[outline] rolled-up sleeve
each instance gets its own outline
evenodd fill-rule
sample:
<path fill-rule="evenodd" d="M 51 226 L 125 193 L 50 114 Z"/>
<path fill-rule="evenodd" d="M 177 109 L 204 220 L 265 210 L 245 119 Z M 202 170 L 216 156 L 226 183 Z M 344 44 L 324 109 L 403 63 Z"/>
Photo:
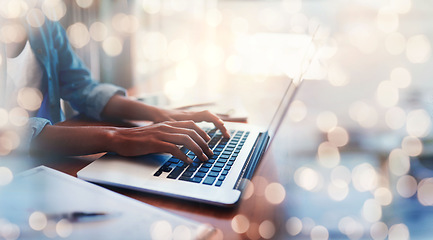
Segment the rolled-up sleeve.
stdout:
<path fill-rule="evenodd" d="M 97 83 L 91 76 L 90 72 L 78 56 L 74 52 L 69 43 L 65 30 L 57 23 L 53 23 L 55 29 L 53 32 L 54 45 L 58 56 L 58 72 L 60 97 L 69 102 L 73 108 L 81 113 L 93 118 L 97 120 L 101 120 L 101 114 L 105 106 L 111 97 L 117 94 L 126 96 L 126 90 L 120 87 L 107 83 Z"/>
<path fill-rule="evenodd" d="M 101 118 L 101 114 L 104 108 L 112 96 L 119 95 L 126 96 L 126 90 L 120 87 L 110 84 L 104 83 L 102 84 L 98 84 L 88 93 L 87 98 L 86 110 L 85 114 L 88 116 L 98 120 L 102 120 Z"/>
<path fill-rule="evenodd" d="M 51 125 L 51 122 L 48 120 L 43 118 L 33 117 L 31 119 L 30 117 L 27 125 L 28 129 L 28 136 L 30 139 L 28 140 L 31 140 L 38 136 L 46 125 Z"/>
<path fill-rule="evenodd" d="M 32 140 L 36 138 L 42 131 L 46 125 L 51 125 L 50 121 L 44 118 L 34 117 L 30 117 L 25 127 L 17 130 L 20 134 L 21 138 L 21 143 L 18 150 L 21 151 L 28 152 L 30 148 Z"/>

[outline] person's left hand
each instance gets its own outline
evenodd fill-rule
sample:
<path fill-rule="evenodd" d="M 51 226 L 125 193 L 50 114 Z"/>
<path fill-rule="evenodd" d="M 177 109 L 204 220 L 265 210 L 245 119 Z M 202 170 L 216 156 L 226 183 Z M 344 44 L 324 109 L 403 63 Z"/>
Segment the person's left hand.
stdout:
<path fill-rule="evenodd" d="M 195 122 L 200 122 L 204 121 L 213 123 L 222 133 L 224 138 L 230 138 L 230 135 L 224 125 L 224 123 L 219 117 L 207 110 L 198 112 L 179 110 L 174 110 L 160 109 L 159 114 L 154 117 L 154 122 L 175 121 L 182 121 L 191 120 Z"/>

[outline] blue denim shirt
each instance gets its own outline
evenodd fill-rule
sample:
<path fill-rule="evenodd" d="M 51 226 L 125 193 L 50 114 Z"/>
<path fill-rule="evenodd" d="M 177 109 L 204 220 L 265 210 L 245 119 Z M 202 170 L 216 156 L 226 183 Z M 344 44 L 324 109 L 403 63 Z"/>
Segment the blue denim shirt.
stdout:
<path fill-rule="evenodd" d="M 28 27 L 28 36 L 31 47 L 40 65 L 43 72 L 41 91 L 44 97 L 42 104 L 37 116 L 29 119 L 29 137 L 32 139 L 38 135 L 47 124 L 54 124 L 64 120 L 64 116 L 61 109 L 60 102 L 60 98 L 68 101 L 74 109 L 81 113 L 98 120 L 101 119 L 101 112 L 111 97 L 116 94 L 126 95 L 126 91 L 122 88 L 109 84 L 104 84 L 98 83 L 93 80 L 89 71 L 81 60 L 74 52 L 70 45 L 65 31 L 59 23 L 50 21 L 46 18 L 44 24 L 40 27 Z"/>

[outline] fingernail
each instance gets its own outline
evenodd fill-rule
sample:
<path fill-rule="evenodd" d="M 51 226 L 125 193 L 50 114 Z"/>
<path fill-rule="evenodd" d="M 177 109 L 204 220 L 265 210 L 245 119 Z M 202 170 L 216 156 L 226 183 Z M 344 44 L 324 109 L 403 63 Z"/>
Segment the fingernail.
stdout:
<path fill-rule="evenodd" d="M 187 157 L 187 161 L 190 165 L 191 163 L 192 165 L 193 161 L 191 158 Z"/>
<path fill-rule="evenodd" d="M 205 161 L 208 161 L 209 159 L 203 152 L 202 156 L 204 160 L 205 158 Z"/>

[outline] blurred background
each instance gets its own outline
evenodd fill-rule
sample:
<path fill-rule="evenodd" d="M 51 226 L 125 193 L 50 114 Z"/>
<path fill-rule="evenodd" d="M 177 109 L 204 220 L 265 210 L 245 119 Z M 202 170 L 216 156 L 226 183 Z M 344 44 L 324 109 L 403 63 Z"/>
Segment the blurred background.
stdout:
<path fill-rule="evenodd" d="M 66 30 L 71 44 L 89 68 L 97 81 L 114 83 L 128 89 L 131 96 L 151 104 L 168 107 L 211 102 L 226 103 L 225 111 L 240 111 L 250 124 L 267 125 L 290 78 L 304 73 L 305 80 L 284 122 L 283 127 L 267 154 L 267 159 L 273 156 L 278 168 L 279 183 L 272 183 L 263 178 L 256 178 L 251 185 L 256 187 L 252 194 L 265 194 L 271 204 L 285 204 L 288 218 L 278 222 L 266 221 L 254 224 L 248 221 L 248 216 L 238 215 L 233 218 L 233 230 L 250 238 L 342 239 L 424 239 L 431 236 L 430 223 L 433 218 L 433 139 L 431 133 L 431 121 L 433 101 L 431 77 L 433 72 L 431 55 L 433 34 L 432 16 L 433 2 L 410 0 L 354 0 L 348 1 L 286 0 L 252 1 L 230 0 L 47 0 L 43 1 L 21 0 L 1 0 L 0 15 L 11 18 L 27 14 L 44 15 L 51 20 L 60 21 Z M 10 26 L 3 26 L 0 30 L 3 41 L 17 41 L 21 33 Z M 6 156 L 16 146 L 9 133 L 2 136 L 0 155 Z M 7 167 L 0 167 L 0 184 L 6 185 L 14 176 Z M 6 126 L 15 113 L 0 109 L 0 126 Z M 304 68 L 307 55 L 309 69 Z M 260 227 L 253 231 L 251 226 Z"/>

